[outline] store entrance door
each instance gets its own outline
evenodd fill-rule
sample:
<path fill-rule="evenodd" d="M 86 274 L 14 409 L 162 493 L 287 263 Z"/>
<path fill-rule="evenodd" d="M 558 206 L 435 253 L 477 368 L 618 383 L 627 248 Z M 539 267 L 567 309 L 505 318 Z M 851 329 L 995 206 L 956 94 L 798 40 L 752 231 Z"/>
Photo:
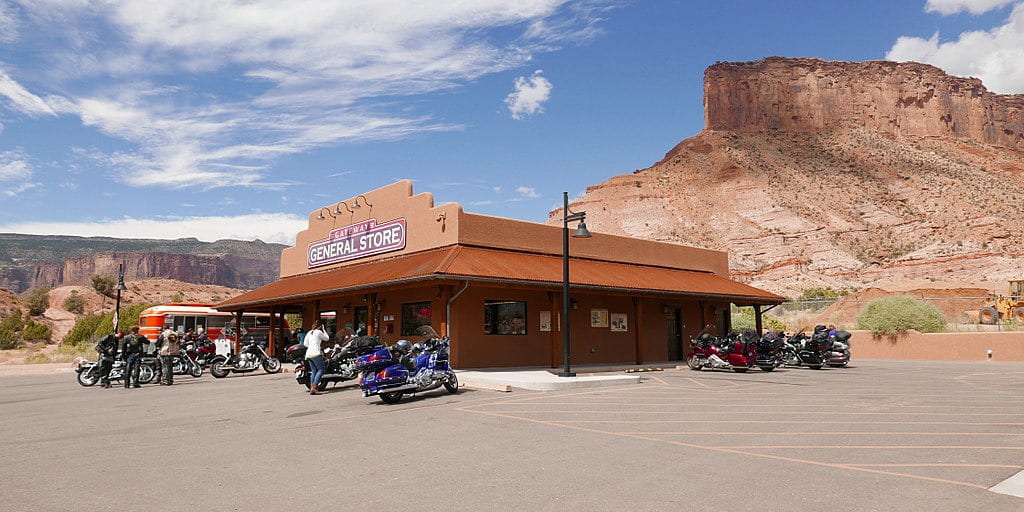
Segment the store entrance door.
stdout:
<path fill-rule="evenodd" d="M 368 307 L 364 306 L 354 307 L 353 327 L 357 335 L 367 335 L 368 315 Z"/>
<path fill-rule="evenodd" d="M 684 354 L 682 341 L 681 308 L 670 308 L 666 317 L 668 340 L 668 360 L 682 360 Z"/>

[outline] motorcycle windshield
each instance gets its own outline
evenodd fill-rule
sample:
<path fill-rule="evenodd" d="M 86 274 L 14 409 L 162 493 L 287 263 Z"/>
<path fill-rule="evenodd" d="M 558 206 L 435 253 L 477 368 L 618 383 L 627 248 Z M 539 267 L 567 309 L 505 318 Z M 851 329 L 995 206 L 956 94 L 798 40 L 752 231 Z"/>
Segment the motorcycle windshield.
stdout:
<path fill-rule="evenodd" d="M 418 328 L 414 331 L 414 335 L 419 336 L 430 338 L 438 338 L 440 337 L 434 329 L 429 325 L 423 325 Z"/>

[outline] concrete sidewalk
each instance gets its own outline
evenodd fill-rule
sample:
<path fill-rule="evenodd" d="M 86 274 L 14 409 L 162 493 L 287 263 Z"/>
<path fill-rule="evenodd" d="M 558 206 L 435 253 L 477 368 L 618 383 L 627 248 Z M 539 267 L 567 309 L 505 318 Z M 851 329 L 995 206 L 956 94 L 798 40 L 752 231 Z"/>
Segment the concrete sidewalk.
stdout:
<path fill-rule="evenodd" d="M 657 373 L 662 369 L 674 369 L 678 363 L 672 362 L 663 362 L 644 365 L 627 365 L 621 364 L 581 366 L 572 368 L 577 373 L 576 377 L 558 377 L 558 369 L 539 368 L 535 367 L 520 368 L 480 369 L 457 370 L 461 385 L 473 388 L 509 391 L 513 388 L 542 391 L 555 391 L 635 384 L 641 383 L 641 375 L 651 372 Z"/>

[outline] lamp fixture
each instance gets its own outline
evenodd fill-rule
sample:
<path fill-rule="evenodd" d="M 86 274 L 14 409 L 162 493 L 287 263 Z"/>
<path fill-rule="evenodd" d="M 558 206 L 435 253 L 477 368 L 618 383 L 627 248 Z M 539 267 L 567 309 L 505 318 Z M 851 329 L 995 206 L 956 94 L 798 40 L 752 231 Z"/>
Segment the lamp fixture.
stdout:
<path fill-rule="evenodd" d="M 334 214 L 339 215 L 342 213 L 340 206 L 344 204 L 346 210 L 351 214 L 355 213 L 354 212 L 344 201 L 340 201 L 335 207 Z"/>
<path fill-rule="evenodd" d="M 353 209 L 358 209 L 362 207 L 359 203 L 359 198 L 362 198 L 364 203 L 369 207 L 372 209 L 373 205 L 369 203 L 365 195 L 360 194 L 356 198 L 355 202 L 353 206 Z"/>
<path fill-rule="evenodd" d="M 318 213 L 317 217 L 315 217 L 319 220 L 325 220 L 326 218 L 323 214 L 324 210 L 325 211 L 333 218 L 337 217 L 329 208 L 323 207 L 322 207 Z"/>
<path fill-rule="evenodd" d="M 578 227 L 571 236 L 577 238 L 588 238 L 592 236 L 585 224 L 585 218 L 586 212 L 574 212 L 569 209 L 568 193 L 563 191 L 563 289 L 562 293 L 563 299 L 562 327 L 563 349 L 563 370 L 559 373 L 559 377 L 576 377 L 575 373 L 571 371 L 570 360 L 570 327 L 569 316 L 570 308 L 574 310 L 578 307 L 576 301 L 570 299 L 570 277 L 569 268 L 570 264 L 569 251 L 569 222 L 579 222 Z"/>

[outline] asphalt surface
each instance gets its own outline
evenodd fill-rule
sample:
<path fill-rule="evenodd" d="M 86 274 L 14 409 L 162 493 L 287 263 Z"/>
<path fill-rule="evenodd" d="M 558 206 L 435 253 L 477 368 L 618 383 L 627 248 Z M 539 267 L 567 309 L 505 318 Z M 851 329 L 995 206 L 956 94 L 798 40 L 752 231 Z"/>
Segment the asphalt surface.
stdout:
<path fill-rule="evenodd" d="M 289 374 L 232 376 L 222 380 L 178 376 L 174 387 L 147 386 L 135 390 L 81 388 L 72 374 L 0 377 L 0 502 L 1 510 L 377 510 L 386 509 L 502 511 L 506 510 L 871 511 L 1022 511 L 1024 499 L 995 493 L 986 489 L 1024 469 L 1024 364 L 988 363 L 858 362 L 856 367 L 824 370 L 794 369 L 743 374 L 681 370 L 650 373 L 642 384 L 563 392 L 433 391 L 390 406 L 362 396 L 350 385 L 315 398 L 304 394 Z"/>

